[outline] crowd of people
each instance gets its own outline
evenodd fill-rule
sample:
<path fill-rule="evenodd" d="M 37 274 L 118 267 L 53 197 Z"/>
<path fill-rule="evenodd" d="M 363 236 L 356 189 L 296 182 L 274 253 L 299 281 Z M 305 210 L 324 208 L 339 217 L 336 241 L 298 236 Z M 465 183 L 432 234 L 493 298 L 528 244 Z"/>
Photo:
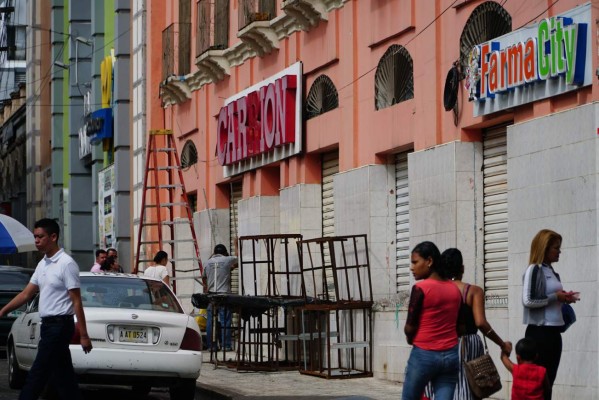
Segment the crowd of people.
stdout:
<path fill-rule="evenodd" d="M 124 271 L 118 260 L 118 253 L 116 249 L 112 248 L 105 249 L 98 249 L 95 253 L 95 262 L 91 268 L 90 272 L 110 272 L 123 273 Z M 166 266 L 168 262 L 168 255 L 165 251 L 159 250 L 153 259 L 154 265 L 147 267 L 144 271 L 144 276 L 147 276 L 160 279 L 168 285 L 170 284 L 170 275 Z"/>
<path fill-rule="evenodd" d="M 523 322 L 527 325 L 525 337 L 516 344 L 517 365 L 511 361 L 512 343 L 504 340 L 497 334 L 486 319 L 484 304 L 484 292 L 482 288 L 462 281 L 464 270 L 462 254 L 458 249 L 452 248 L 441 253 L 433 242 L 422 242 L 413 249 L 411 255 L 411 270 L 417 282 L 412 289 L 404 331 L 408 343 L 413 346 L 408 360 L 402 396 L 402 400 L 419 400 L 423 398 L 439 400 L 467 400 L 476 399 L 470 388 L 464 368 L 464 363 L 482 356 L 484 351 L 483 344 L 478 331 L 499 346 L 503 363 L 513 376 L 512 400 L 551 400 L 551 393 L 559 365 L 562 349 L 562 335 L 565 323 L 562 314 L 562 305 L 574 303 L 579 300 L 579 292 L 564 291 L 559 275 L 555 271 L 552 264 L 558 261 L 561 250 L 562 237 L 554 231 L 545 229 L 538 232 L 532 240 L 528 267 L 523 275 Z"/>

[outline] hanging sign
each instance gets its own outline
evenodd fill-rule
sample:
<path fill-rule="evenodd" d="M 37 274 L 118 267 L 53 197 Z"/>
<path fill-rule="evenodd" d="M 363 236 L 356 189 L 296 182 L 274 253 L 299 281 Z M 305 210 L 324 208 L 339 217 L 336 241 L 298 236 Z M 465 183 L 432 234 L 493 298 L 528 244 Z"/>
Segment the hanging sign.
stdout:
<path fill-rule="evenodd" d="M 590 4 L 585 4 L 558 16 L 543 19 L 537 24 L 523 28 L 474 47 L 470 55 L 466 79 L 466 87 L 469 92 L 469 99 L 474 102 L 474 116 L 484 115 L 557 95 L 592 84 L 592 67 L 590 31 L 591 11 Z"/>

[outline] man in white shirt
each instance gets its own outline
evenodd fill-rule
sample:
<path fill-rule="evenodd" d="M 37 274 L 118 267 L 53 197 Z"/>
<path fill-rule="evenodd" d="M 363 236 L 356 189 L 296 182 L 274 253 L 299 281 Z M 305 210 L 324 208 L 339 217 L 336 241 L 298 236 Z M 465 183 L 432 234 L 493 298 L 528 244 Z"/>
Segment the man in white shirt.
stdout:
<path fill-rule="evenodd" d="M 91 352 L 92 346 L 87 331 L 85 316 L 81 299 L 79 272 L 79 268 L 75 261 L 58 246 L 60 229 L 56 221 L 49 219 L 41 219 L 35 223 L 33 232 L 37 249 L 44 253 L 44 257 L 38 264 L 27 286 L 6 305 L 0 311 L 0 317 L 21 306 L 30 300 L 39 292 L 39 312 L 41 319 L 40 339 L 36 358 L 28 374 L 25 386 L 21 392 L 19 400 L 37 400 L 47 383 L 53 385 L 63 400 L 76 400 L 81 398 L 71 359 L 69 344 L 75 330 L 74 315 L 76 316 L 81 345 L 85 353 Z"/>

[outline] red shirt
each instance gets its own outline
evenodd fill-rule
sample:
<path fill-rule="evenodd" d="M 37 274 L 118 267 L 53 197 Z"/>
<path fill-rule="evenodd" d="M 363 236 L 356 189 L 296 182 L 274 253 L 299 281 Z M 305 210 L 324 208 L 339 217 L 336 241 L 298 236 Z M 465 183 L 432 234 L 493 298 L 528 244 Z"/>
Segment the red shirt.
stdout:
<path fill-rule="evenodd" d="M 458 339 L 456 326 L 461 302 L 461 293 L 455 284 L 450 281 L 440 281 L 432 279 L 426 279 L 416 283 L 414 289 L 422 291 L 423 298 L 418 325 L 418 329 L 413 341 L 413 345 L 425 350 L 431 350 L 440 351 L 447 350 L 457 345 Z"/>
<path fill-rule="evenodd" d="M 513 375 L 512 400 L 544 400 L 544 382 L 546 373 L 546 369 L 544 367 L 534 364 L 515 364 L 512 373 Z"/>

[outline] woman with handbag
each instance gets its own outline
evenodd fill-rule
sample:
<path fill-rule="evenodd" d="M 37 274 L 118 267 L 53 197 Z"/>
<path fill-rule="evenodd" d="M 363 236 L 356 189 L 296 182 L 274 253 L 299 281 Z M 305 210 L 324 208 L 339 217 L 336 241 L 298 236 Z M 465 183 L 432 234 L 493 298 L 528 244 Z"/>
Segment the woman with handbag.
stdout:
<path fill-rule="evenodd" d="M 537 343 L 539 355 L 536 363 L 546 368 L 551 387 L 555 380 L 561 357 L 562 343 L 561 333 L 564 327 L 564 319 L 562 315 L 562 305 L 577 302 L 579 293 L 564 291 L 560 278 L 553 268 L 552 264 L 559 261 L 561 250 L 562 238 L 560 234 L 548 229 L 543 229 L 536 234 L 531 243 L 531 248 L 529 258 L 529 265 L 523 276 L 523 303 L 524 307 L 523 322 L 527 325 L 525 337 L 533 340 Z"/>
<path fill-rule="evenodd" d="M 500 336 L 494 331 L 486 319 L 484 291 L 478 286 L 462 282 L 464 269 L 462 253 L 457 248 L 449 248 L 442 253 L 441 258 L 448 275 L 460 291 L 462 298 L 462 304 L 460 310 L 460 320 L 463 325 L 460 334 L 460 366 L 458 382 L 454 394 L 453 400 L 474 400 L 478 398 L 472 391 L 469 385 L 464 365 L 467 362 L 482 356 L 485 351 L 482 340 L 478 334 L 479 331 L 498 345 L 504 353 L 511 354 L 512 346 L 511 342 L 504 342 Z M 428 386 L 427 391 L 427 398 L 436 399 L 433 395 L 432 387 Z"/>
<path fill-rule="evenodd" d="M 432 242 L 422 242 L 413 249 L 411 256 L 411 270 L 417 282 L 412 288 L 408 313 L 404 331 L 408 343 L 413 345 L 407 364 L 405 380 L 402 395 L 402 400 L 421 400 L 426 384 L 431 381 L 438 400 L 451 400 L 457 383 L 459 366 L 457 324 L 461 300 L 460 292 L 449 279 L 440 258 L 440 252 Z"/>

